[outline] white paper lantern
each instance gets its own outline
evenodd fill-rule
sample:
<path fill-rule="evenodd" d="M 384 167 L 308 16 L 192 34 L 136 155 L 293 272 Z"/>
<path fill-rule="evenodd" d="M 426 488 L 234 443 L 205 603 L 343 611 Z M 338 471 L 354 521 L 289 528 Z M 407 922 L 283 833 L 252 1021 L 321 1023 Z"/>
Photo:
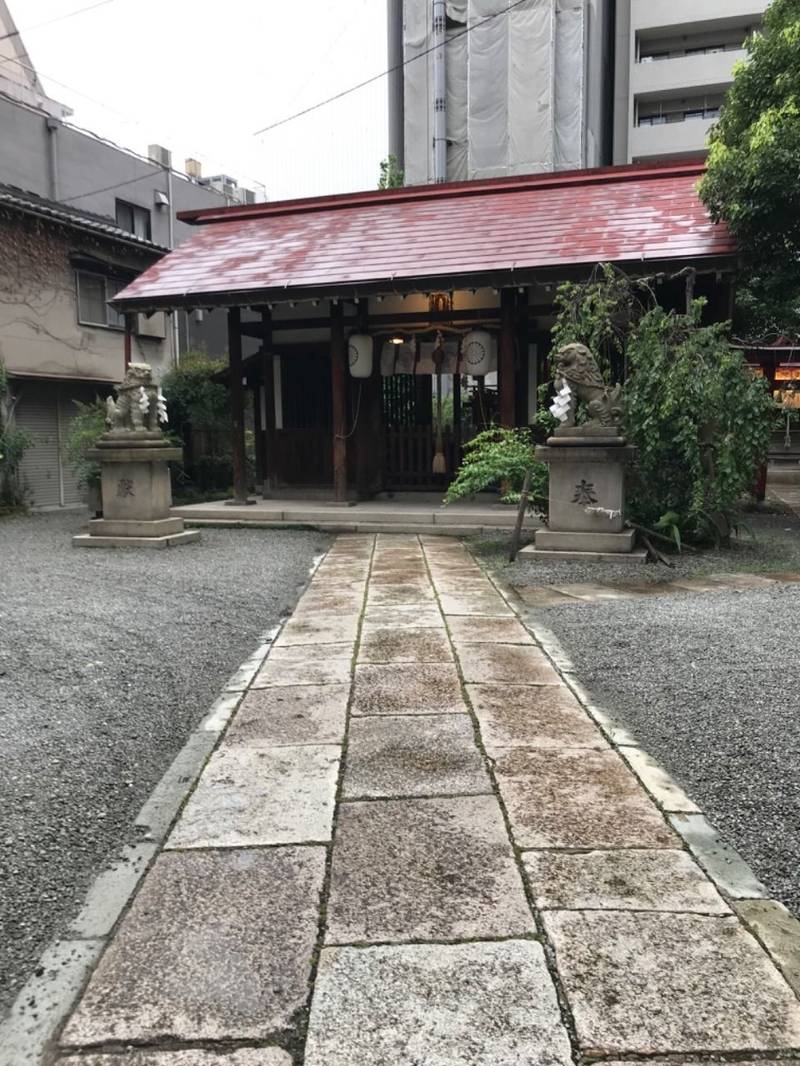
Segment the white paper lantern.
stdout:
<path fill-rule="evenodd" d="M 366 378 L 371 377 L 373 361 L 373 337 L 366 334 L 352 334 L 348 342 L 348 356 L 351 375 L 357 378 Z"/>
<path fill-rule="evenodd" d="M 474 330 L 469 332 L 464 336 L 461 347 L 462 357 L 462 373 L 478 377 L 484 376 L 491 372 L 492 366 L 493 339 L 490 333 L 480 330 Z"/>

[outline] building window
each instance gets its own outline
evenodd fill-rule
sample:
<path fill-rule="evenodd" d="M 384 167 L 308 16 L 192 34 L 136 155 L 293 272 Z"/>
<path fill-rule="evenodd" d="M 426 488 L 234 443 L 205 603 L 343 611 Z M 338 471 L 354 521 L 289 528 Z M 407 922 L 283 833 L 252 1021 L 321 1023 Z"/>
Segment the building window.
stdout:
<path fill-rule="evenodd" d="M 117 199 L 116 204 L 116 221 L 118 227 L 143 239 L 151 240 L 151 215 L 149 209 Z"/>
<path fill-rule="evenodd" d="M 117 329 L 124 329 L 125 325 L 124 315 L 109 306 L 108 301 L 127 284 L 127 282 L 84 271 L 76 271 L 78 318 L 80 324 Z"/>

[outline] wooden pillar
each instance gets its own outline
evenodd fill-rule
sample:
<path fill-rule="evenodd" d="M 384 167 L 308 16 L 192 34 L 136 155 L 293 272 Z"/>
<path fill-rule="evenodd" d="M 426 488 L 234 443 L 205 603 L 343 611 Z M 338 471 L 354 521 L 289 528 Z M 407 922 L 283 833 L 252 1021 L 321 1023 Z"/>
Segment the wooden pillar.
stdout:
<path fill-rule="evenodd" d="M 502 289 L 501 294 L 501 326 L 498 363 L 499 381 L 499 407 L 500 425 L 505 428 L 513 428 L 516 420 L 515 356 L 514 345 L 515 317 L 514 313 L 516 293 L 514 289 Z"/>
<path fill-rule="evenodd" d="M 248 502 L 247 496 L 245 445 L 244 398 L 241 331 L 241 308 L 229 308 L 228 315 L 229 381 L 232 418 L 232 446 L 234 499 L 230 503 L 242 505 Z"/>
<path fill-rule="evenodd" d="M 330 311 L 331 375 L 333 445 L 333 477 L 334 497 L 337 502 L 345 502 L 347 494 L 346 381 L 347 366 L 342 303 L 332 301 Z"/>
<path fill-rule="evenodd" d="M 134 324 L 134 315 L 129 312 L 124 314 L 125 331 L 124 336 L 124 368 L 126 372 L 131 362 L 132 336 Z"/>
<path fill-rule="evenodd" d="M 276 487 L 279 474 L 276 461 L 275 416 L 274 361 L 272 346 L 272 316 L 269 308 L 261 308 L 261 319 L 263 330 L 261 356 L 265 419 L 262 427 L 263 439 L 263 490 L 265 494 Z"/>

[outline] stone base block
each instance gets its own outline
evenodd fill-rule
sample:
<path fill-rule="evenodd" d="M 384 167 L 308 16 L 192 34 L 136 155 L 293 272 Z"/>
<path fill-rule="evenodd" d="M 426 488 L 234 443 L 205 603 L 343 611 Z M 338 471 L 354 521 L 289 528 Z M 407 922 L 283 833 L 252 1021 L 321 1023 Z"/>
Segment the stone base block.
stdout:
<path fill-rule="evenodd" d="M 91 536 L 122 537 L 162 537 L 182 532 L 184 528 L 184 521 L 179 517 L 151 520 L 118 519 L 114 520 L 104 519 L 90 520 L 88 525 Z"/>
<path fill-rule="evenodd" d="M 89 534 L 79 534 L 72 538 L 73 546 L 80 547 L 105 548 L 168 548 L 199 539 L 199 530 L 185 530 L 181 532 L 160 536 L 97 536 Z"/>
<path fill-rule="evenodd" d="M 646 551 L 620 552 L 607 552 L 540 550 L 531 545 L 521 550 L 518 557 L 525 559 L 530 559 L 534 558 L 545 561 L 607 562 L 621 564 L 638 564 L 646 562 L 647 555 Z"/>
<path fill-rule="evenodd" d="M 535 546 L 538 551 L 574 551 L 600 553 L 628 553 L 633 550 L 635 531 L 631 529 L 621 532 L 565 532 L 549 529 L 537 530 L 535 537 Z"/>

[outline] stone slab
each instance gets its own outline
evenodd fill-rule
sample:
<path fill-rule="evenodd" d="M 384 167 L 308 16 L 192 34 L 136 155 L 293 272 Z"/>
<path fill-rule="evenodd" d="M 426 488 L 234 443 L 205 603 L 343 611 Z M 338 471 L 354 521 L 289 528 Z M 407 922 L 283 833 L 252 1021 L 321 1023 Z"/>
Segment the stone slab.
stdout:
<path fill-rule="evenodd" d="M 466 686 L 468 695 L 480 723 L 481 734 L 485 745 L 488 749 L 517 747 L 550 749 L 579 748 L 607 749 L 608 745 L 602 734 L 590 719 L 569 689 L 565 685 L 542 686 L 512 686 L 495 683 Z"/>
<path fill-rule="evenodd" d="M 677 840 L 659 811 L 617 754 L 613 751 L 565 750 L 560 751 L 509 749 L 502 752 L 493 750 L 496 777 L 508 811 L 516 846 L 524 848 L 571 847 L 582 848 L 675 847 Z"/>
<path fill-rule="evenodd" d="M 491 793 L 492 788 L 482 756 L 476 746 L 472 723 L 469 715 L 444 715 L 355 718 L 351 719 L 343 793 L 345 800 L 357 797 L 396 797 L 475 793 Z"/>
<path fill-rule="evenodd" d="M 78 547 L 103 548 L 136 548 L 165 549 L 196 541 L 200 538 L 200 532 L 196 530 L 184 530 L 183 532 L 161 536 L 149 537 L 123 536 L 97 536 L 89 534 L 79 534 L 72 537 L 72 545 Z"/>
<path fill-rule="evenodd" d="M 125 520 L 91 519 L 88 523 L 88 528 L 91 535 L 96 536 L 102 535 L 114 537 L 145 536 L 162 536 L 181 532 L 185 528 L 182 518 L 173 517 L 164 519 L 144 520 Z"/>
<path fill-rule="evenodd" d="M 663 768 L 644 751 L 637 747 L 620 747 L 620 752 L 629 764 L 647 790 L 665 811 L 694 813 L 698 812 L 698 807 Z"/>
<path fill-rule="evenodd" d="M 94 964 L 106 944 L 100 939 L 80 940 L 59 940 L 49 946 L 41 957 L 35 973 L 23 986 L 9 1012 L 0 1024 L 0 1066 L 39 1066 L 44 1060 L 46 1049 L 83 986 Z"/>
<path fill-rule="evenodd" d="M 589 551 L 539 550 L 535 546 L 529 545 L 519 551 L 519 556 L 526 558 L 532 558 L 542 561 L 610 562 L 608 563 L 640 565 L 647 562 L 647 552 L 637 550 L 624 553 Z"/>
<path fill-rule="evenodd" d="M 367 606 L 364 616 L 364 632 L 371 625 L 385 626 L 389 625 L 396 629 L 405 628 L 444 628 L 445 623 L 441 613 L 435 602 L 419 605 Z"/>
<path fill-rule="evenodd" d="M 411 668 L 405 663 L 390 664 L 365 664 L 356 666 L 351 710 L 354 715 L 400 715 L 462 713 L 466 710 L 459 679 L 454 663 L 418 664 Z"/>
<path fill-rule="evenodd" d="M 456 644 L 456 650 L 464 679 L 468 683 L 503 682 L 509 685 L 561 685 L 561 678 L 543 652 L 535 646 L 492 644 L 488 645 Z"/>
<path fill-rule="evenodd" d="M 198 1049 L 171 1051 L 146 1050 L 132 1051 L 124 1055 L 112 1054 L 68 1055 L 59 1059 L 57 1066 L 292 1066 L 293 1060 L 289 1053 L 278 1047 L 259 1047 L 232 1051 L 226 1050 L 218 1052 Z"/>
<path fill-rule="evenodd" d="M 449 639 L 445 630 L 427 627 L 398 629 L 391 626 L 380 627 L 372 625 L 365 626 L 359 650 L 358 661 L 362 663 L 391 663 L 395 662 L 422 663 L 452 662 L 454 658 Z"/>
<path fill-rule="evenodd" d="M 489 618 L 465 616 L 453 616 L 447 621 L 452 638 L 457 643 L 534 644 L 533 636 L 514 618 Z"/>
<path fill-rule="evenodd" d="M 378 562 L 373 565 L 370 575 L 371 588 L 384 587 L 388 588 L 407 585 L 422 586 L 429 587 L 430 583 L 424 565 L 421 561 L 418 566 L 407 565 L 400 568 L 393 566 L 387 568 Z"/>
<path fill-rule="evenodd" d="M 570 1044 L 559 1016 L 558 1006 L 540 943 L 514 940 L 501 943 L 389 946 L 366 948 L 331 948 L 323 949 L 311 1009 L 305 1066 L 473 1066 L 571 1066 Z"/>
<path fill-rule="evenodd" d="M 636 534 L 634 529 L 621 532 L 567 532 L 549 529 L 541 529 L 536 532 L 535 543 L 537 551 L 573 551 L 599 553 L 630 553 L 633 549 Z"/>
<path fill-rule="evenodd" d="M 781 904 L 774 900 L 758 900 L 754 899 L 736 902 L 734 909 L 739 916 L 755 934 L 778 965 L 787 981 L 796 995 L 800 996 L 800 922 Z"/>
<path fill-rule="evenodd" d="M 222 732 L 230 720 L 243 697 L 243 693 L 238 691 L 226 691 L 214 701 L 199 727 L 201 731 L 216 733 Z"/>
<path fill-rule="evenodd" d="M 737 852 L 724 841 L 702 814 L 677 813 L 669 816 L 671 824 L 685 841 L 699 862 L 718 886 L 732 899 L 762 898 L 768 895 L 766 887 L 756 877 L 748 865 Z"/>
<path fill-rule="evenodd" d="M 559 586 L 557 591 L 581 601 L 592 602 L 610 600 L 620 600 L 634 598 L 636 594 L 628 590 L 613 586 L 596 583 L 583 582 L 585 583 L 572 583 Z"/>
<path fill-rule="evenodd" d="M 685 851 L 661 849 L 625 849 L 627 850 L 579 852 L 533 851 L 523 853 L 523 860 L 537 907 L 541 909 L 666 911 L 711 914 L 730 914 L 730 909 L 713 885 Z"/>
<path fill-rule="evenodd" d="M 364 595 L 364 588 L 355 591 L 334 589 L 325 590 L 324 586 L 312 586 L 312 590 L 304 595 L 298 603 L 292 616 L 296 618 L 306 618 L 310 615 L 350 615 L 359 613 L 363 605 Z"/>
<path fill-rule="evenodd" d="M 219 738 L 217 733 L 201 729 L 192 734 L 159 781 L 136 817 L 134 826 L 142 830 L 144 841 L 161 841 L 166 835 L 178 811 Z"/>
<path fill-rule="evenodd" d="M 535 931 L 497 799 L 489 795 L 452 798 L 391 800 L 343 803 L 339 810 L 328 911 L 327 943 L 399 942 L 418 939 L 453 940 L 532 935 Z"/>
<path fill-rule="evenodd" d="M 350 680 L 351 664 L 350 659 L 321 659 L 317 661 L 311 656 L 299 661 L 284 661 L 270 656 L 258 672 L 252 684 L 253 688 L 281 687 L 311 685 L 316 686 L 330 684 L 345 684 Z"/>
<path fill-rule="evenodd" d="M 316 616 L 292 617 L 285 625 L 275 643 L 275 647 L 294 645 L 324 644 L 354 642 L 357 635 L 359 618 L 358 614 L 346 615 L 334 615 Z"/>
<path fill-rule="evenodd" d="M 514 617 L 513 612 L 498 593 L 472 593 L 466 592 L 460 595 L 441 595 L 440 600 L 441 609 L 445 615 L 475 615 L 489 617 Z"/>
<path fill-rule="evenodd" d="M 337 685 L 282 687 L 252 690 L 246 696 L 225 737 L 225 747 L 240 745 L 268 747 L 272 746 L 340 744 L 344 735 L 350 684 Z"/>
<path fill-rule="evenodd" d="M 556 911 L 543 915 L 546 928 L 554 944 L 558 971 L 573 1014 L 580 1047 L 594 1055 L 753 1051 L 800 1049 L 800 1004 L 766 954 L 735 917 L 712 917 L 684 914 Z"/>
<path fill-rule="evenodd" d="M 325 849 L 288 847 L 257 851 L 163 853 L 150 872 L 118 932 L 98 966 L 79 1005 L 62 1034 L 61 1045 L 67 1047 L 117 1042 L 265 1039 L 277 1031 L 291 1029 L 307 997 L 312 958 L 318 931 L 318 910 L 325 869 Z"/>
<path fill-rule="evenodd" d="M 269 654 L 269 659 L 276 662 L 287 663 L 301 663 L 307 661 L 352 660 L 355 649 L 355 642 L 348 641 L 330 644 L 288 645 L 273 647 Z"/>
<path fill-rule="evenodd" d="M 393 606 L 407 604 L 418 604 L 434 600 L 434 591 L 427 579 L 424 583 L 408 584 L 389 586 L 375 586 L 370 584 L 367 595 L 367 606 Z"/>
<path fill-rule="evenodd" d="M 167 848 L 225 848 L 296 843 L 327 842 L 331 837 L 340 748 L 330 745 L 265 748 L 225 745 L 212 755 L 167 842 Z"/>

